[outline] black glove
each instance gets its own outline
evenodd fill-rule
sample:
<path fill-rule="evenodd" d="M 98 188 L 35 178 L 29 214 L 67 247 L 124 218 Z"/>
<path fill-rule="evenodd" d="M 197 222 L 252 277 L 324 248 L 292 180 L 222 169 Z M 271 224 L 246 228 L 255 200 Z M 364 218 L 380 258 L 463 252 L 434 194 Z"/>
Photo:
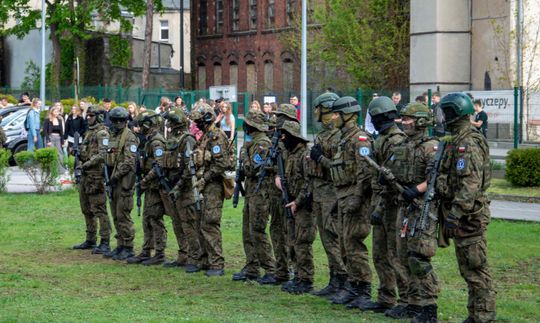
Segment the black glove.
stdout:
<path fill-rule="evenodd" d="M 375 210 L 371 215 L 371 224 L 374 225 L 382 225 L 383 223 L 382 218 L 382 214 L 377 210 Z"/>
<path fill-rule="evenodd" d="M 445 235 L 449 238 L 453 238 L 457 235 L 456 234 L 459 224 L 459 219 L 452 214 L 450 214 L 445 218 L 444 223 L 444 229 Z"/>
<path fill-rule="evenodd" d="M 321 145 L 319 144 L 315 144 L 311 149 L 310 154 L 310 158 L 316 162 L 319 163 L 323 155 L 323 151 Z"/>
<path fill-rule="evenodd" d="M 413 202 L 414 199 L 422 195 L 422 193 L 418 191 L 417 187 L 415 186 L 411 186 L 413 187 L 404 187 L 404 191 L 402 194 L 403 197 L 405 201 L 409 203 Z"/>
<path fill-rule="evenodd" d="M 383 174 L 379 174 L 378 181 L 379 184 L 385 186 L 389 185 L 389 183 L 386 179 L 386 178 Z"/>
<path fill-rule="evenodd" d="M 109 186 L 114 187 L 118 184 L 118 178 L 116 177 L 111 177 L 109 181 Z"/>

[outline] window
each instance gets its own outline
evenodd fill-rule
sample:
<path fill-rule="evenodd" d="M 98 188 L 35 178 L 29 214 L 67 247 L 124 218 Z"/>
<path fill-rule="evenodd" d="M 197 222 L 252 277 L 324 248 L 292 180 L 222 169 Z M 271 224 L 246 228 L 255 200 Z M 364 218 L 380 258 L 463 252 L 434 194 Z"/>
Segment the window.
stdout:
<path fill-rule="evenodd" d="M 246 88 L 247 92 L 251 93 L 255 93 L 257 89 L 256 69 L 255 64 L 253 61 L 250 61 L 246 62 Z"/>
<path fill-rule="evenodd" d="M 216 14 L 215 33 L 222 33 L 223 29 L 224 9 L 224 7 L 223 0 L 216 0 L 215 5 Z"/>
<path fill-rule="evenodd" d="M 213 66 L 213 85 L 215 86 L 222 85 L 222 67 L 220 63 L 216 62 Z"/>
<path fill-rule="evenodd" d="M 240 18 L 240 0 L 232 0 L 232 16 L 231 14 L 232 22 L 231 20 L 232 31 L 238 31 L 240 26 L 239 24 Z"/>
<path fill-rule="evenodd" d="M 198 65 L 197 71 L 198 89 L 201 90 L 205 90 L 206 88 L 206 66 L 202 63 Z"/>
<path fill-rule="evenodd" d="M 294 17 L 296 10 L 296 0 L 286 0 L 286 11 L 287 25 L 291 25 L 294 19 Z"/>
<path fill-rule="evenodd" d="M 160 41 L 168 41 L 169 39 L 169 24 L 168 20 L 160 20 Z"/>
<path fill-rule="evenodd" d="M 268 0 L 267 13 L 267 27 L 273 27 L 275 23 L 275 0 Z"/>
<path fill-rule="evenodd" d="M 207 0 L 200 0 L 199 3 L 199 18 L 198 16 L 199 22 L 199 35 L 205 35 L 207 32 L 207 22 L 208 24 L 207 17 L 207 13 L 208 15 L 207 8 Z"/>
<path fill-rule="evenodd" d="M 233 61 L 234 62 L 230 62 L 229 71 L 229 79 L 230 77 L 229 84 L 232 85 L 237 85 L 238 83 L 238 65 L 237 63 Z"/>
<path fill-rule="evenodd" d="M 272 61 L 268 60 L 264 62 L 264 92 L 267 93 L 273 91 L 274 82 L 273 79 L 273 71 L 274 73 L 273 65 Z"/>
<path fill-rule="evenodd" d="M 284 92 L 293 91 L 293 77 L 294 69 L 292 60 L 286 58 L 283 62 L 283 90 Z"/>
<path fill-rule="evenodd" d="M 257 0 L 249 0 L 249 25 L 250 29 L 256 29 L 257 27 Z"/>

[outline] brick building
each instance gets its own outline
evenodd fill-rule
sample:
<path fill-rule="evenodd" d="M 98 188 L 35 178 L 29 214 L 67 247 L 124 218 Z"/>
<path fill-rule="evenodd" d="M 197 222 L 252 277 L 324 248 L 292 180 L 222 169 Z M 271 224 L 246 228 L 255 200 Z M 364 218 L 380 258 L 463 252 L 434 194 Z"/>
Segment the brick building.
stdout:
<path fill-rule="evenodd" d="M 301 8 L 301 2 L 297 0 L 192 0 L 192 56 L 194 88 L 205 89 L 214 85 L 236 85 L 240 93 L 245 91 L 258 95 L 272 93 L 285 95 L 299 90 L 299 64 L 293 52 L 284 47 L 279 35 L 292 29 L 294 17 L 299 16 Z"/>

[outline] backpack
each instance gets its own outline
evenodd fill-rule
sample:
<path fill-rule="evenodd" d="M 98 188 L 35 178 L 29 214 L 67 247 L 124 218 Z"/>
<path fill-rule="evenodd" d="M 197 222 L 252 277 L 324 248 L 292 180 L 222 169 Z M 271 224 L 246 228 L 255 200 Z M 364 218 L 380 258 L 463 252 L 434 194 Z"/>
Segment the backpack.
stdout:
<path fill-rule="evenodd" d="M 29 109 L 26 115 L 26 117 L 24 123 L 24 127 L 27 132 L 29 129 L 28 121 L 28 117 L 29 113 L 33 110 L 31 109 Z"/>

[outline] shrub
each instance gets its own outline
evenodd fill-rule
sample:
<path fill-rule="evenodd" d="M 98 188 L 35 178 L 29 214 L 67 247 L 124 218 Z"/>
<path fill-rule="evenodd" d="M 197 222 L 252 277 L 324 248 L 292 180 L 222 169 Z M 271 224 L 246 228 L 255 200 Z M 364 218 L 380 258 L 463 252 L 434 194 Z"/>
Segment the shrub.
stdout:
<path fill-rule="evenodd" d="M 9 158 L 11 157 L 11 153 L 10 151 L 6 149 L 0 148 L 0 193 L 6 192 L 7 184 L 10 178 L 7 172 L 9 164 Z"/>
<path fill-rule="evenodd" d="M 530 187 L 535 186 L 540 186 L 540 148 L 530 148 L 528 149 L 514 149 L 509 152 L 506 161 L 506 178 L 512 185 Z"/>
<path fill-rule="evenodd" d="M 13 96 L 14 95 L 6 94 L 1 94 L 0 92 L 0 98 L 5 97 L 6 97 L 9 103 L 14 104 L 18 104 L 18 99 Z"/>
<path fill-rule="evenodd" d="M 45 148 L 41 149 L 38 149 L 33 152 L 26 151 L 20 152 L 15 155 L 15 160 L 17 164 L 28 176 L 36 188 L 38 194 L 44 194 L 52 187 L 57 185 L 59 175 L 58 168 L 58 153 L 56 148 Z"/>

